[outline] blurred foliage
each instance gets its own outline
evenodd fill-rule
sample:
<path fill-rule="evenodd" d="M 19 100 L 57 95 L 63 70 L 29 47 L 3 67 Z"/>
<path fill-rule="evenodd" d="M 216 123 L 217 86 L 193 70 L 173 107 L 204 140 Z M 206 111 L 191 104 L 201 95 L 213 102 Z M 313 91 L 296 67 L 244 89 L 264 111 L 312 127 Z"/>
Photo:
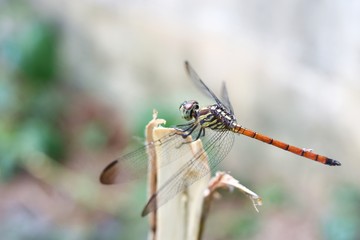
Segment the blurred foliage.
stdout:
<path fill-rule="evenodd" d="M 98 122 L 92 121 L 84 125 L 81 131 L 81 141 L 83 145 L 87 146 L 92 149 L 100 149 L 104 148 L 105 145 L 107 141 L 106 133 L 105 135 L 106 130 L 102 124 Z"/>
<path fill-rule="evenodd" d="M 257 231 L 259 224 L 258 219 L 253 215 L 246 215 L 244 214 L 243 216 L 236 218 L 236 219 L 231 227 L 229 232 L 230 232 L 233 238 L 247 239 L 254 235 Z"/>
<path fill-rule="evenodd" d="M 59 30 L 56 25 L 35 17 L 30 21 L 24 16 L 11 23 L 9 29 L 0 37 L 0 109 L 2 113 L 0 121 L 0 154 L 3 158 L 0 162 L 0 178 L 4 180 L 10 178 L 19 166 L 20 161 L 24 160 L 33 151 L 41 151 L 53 159 L 58 160 L 63 159 L 65 155 L 64 138 L 59 123 L 59 118 L 65 102 L 63 95 L 59 90 L 57 56 Z M 0 18 L 7 19 L 18 2 L 16 1 L 2 9 L 3 12 L 9 10 L 8 14 L 3 14 Z"/>
<path fill-rule="evenodd" d="M 351 240 L 360 239 L 360 191 L 358 187 L 354 185 L 350 184 L 344 184 L 344 186 L 339 187 L 334 197 L 333 209 L 332 214 L 327 216 L 324 220 L 323 231 L 324 239 L 333 240 Z"/>
<path fill-rule="evenodd" d="M 38 180 L 34 181 L 51 194 L 58 191 L 69 201 L 69 205 L 78 205 L 77 212 L 69 212 L 68 217 L 91 216 L 81 223 L 55 223 L 43 216 L 36 208 L 16 201 L 3 211 L 0 220 L 0 230 L 3 239 L 135 239 L 139 239 L 147 234 L 146 220 L 139 221 L 140 210 L 133 214 L 135 208 L 144 204 L 145 194 L 145 184 L 135 188 L 127 207 L 119 208 L 119 212 L 114 211 L 109 215 L 100 210 L 98 204 L 102 196 L 99 192 L 101 187 L 96 178 L 88 179 L 86 174 L 78 172 L 71 174 L 72 170 L 53 161 L 62 162 L 72 154 L 86 156 L 113 147 L 117 148 L 122 142 L 121 124 L 111 115 L 112 113 L 81 89 L 76 89 L 75 95 L 71 83 L 62 80 L 59 54 L 61 34 L 59 26 L 50 19 L 43 18 L 32 10 L 25 2 L 16 0 L 0 3 L 0 113 L 0 181 L 6 181 L 9 187 L 12 180 L 27 176 L 18 174 L 24 168 Z M 151 116 L 151 112 L 145 112 L 144 123 L 139 123 L 139 136 L 144 136 L 144 128 Z M 61 186 L 60 174 L 66 178 L 65 187 Z M 49 199 L 55 205 L 57 201 L 52 194 Z M 18 185 L 16 191 L 24 191 Z M 60 209 L 67 207 L 61 204 Z M 46 205 L 45 199 L 41 204 Z"/>
<path fill-rule="evenodd" d="M 274 181 L 271 185 L 266 185 L 257 191 L 262 193 L 261 194 L 262 199 L 266 199 L 266 205 L 263 207 L 270 208 L 275 208 L 280 206 L 284 206 L 286 203 L 290 201 L 291 196 L 286 195 L 286 191 L 281 184 Z"/>

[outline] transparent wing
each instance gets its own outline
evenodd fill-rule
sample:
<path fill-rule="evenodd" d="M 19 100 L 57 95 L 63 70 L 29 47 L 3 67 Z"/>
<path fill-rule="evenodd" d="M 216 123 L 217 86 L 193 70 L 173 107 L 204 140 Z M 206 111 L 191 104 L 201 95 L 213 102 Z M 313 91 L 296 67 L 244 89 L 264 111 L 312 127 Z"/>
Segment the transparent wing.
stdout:
<path fill-rule="evenodd" d="M 100 182 L 104 184 L 108 184 L 123 183 L 134 180 L 140 178 L 145 177 L 150 163 L 147 161 L 149 160 L 147 152 L 149 148 L 153 148 L 156 146 L 162 145 L 162 148 L 166 149 L 170 148 L 174 148 L 178 145 L 181 145 L 181 141 L 183 141 L 181 136 L 175 137 L 178 135 L 174 132 L 159 139 L 155 141 L 145 145 L 135 150 L 123 155 L 116 159 L 111 162 L 102 172 L 100 176 Z M 161 164 L 165 165 L 168 163 L 164 162 Z"/>
<path fill-rule="evenodd" d="M 135 150 L 123 155 L 116 159 L 111 162 L 102 172 L 100 176 L 100 182 L 104 184 L 126 183 L 127 182 L 146 177 L 148 172 L 149 166 L 154 166 L 155 163 L 149 162 L 148 152 L 149 148 L 153 148 L 161 145 L 161 147 L 164 151 L 159 154 L 164 155 L 170 149 L 176 148 L 180 148 L 184 144 L 185 140 L 181 135 L 177 134 L 178 130 L 177 132 L 174 128 L 174 132 L 167 135 L 153 142 L 146 144 Z M 192 157 L 191 152 L 185 152 L 180 155 L 170 159 L 159 156 L 166 161 L 157 164 L 157 168 L 163 167 L 181 157 L 186 157 L 189 159 Z M 193 137 L 198 135 L 199 129 L 197 129 L 192 133 Z M 187 128 L 188 124 L 178 127 L 178 129 Z"/>
<path fill-rule="evenodd" d="M 218 131 L 210 131 L 206 132 L 211 134 L 210 138 L 203 143 L 204 148 L 193 157 L 170 178 L 166 182 L 149 200 L 142 212 L 142 216 L 144 216 L 160 207 L 192 184 L 212 171 L 225 157 L 231 149 L 234 141 L 234 134 L 231 132 L 226 130 Z M 207 154 L 209 161 L 209 166 L 203 164 L 199 159 L 204 153 Z"/>
<path fill-rule="evenodd" d="M 218 98 L 200 78 L 193 68 L 191 66 L 189 62 L 187 61 L 185 61 L 185 67 L 186 71 L 190 78 L 201 91 L 206 95 L 213 98 L 218 104 L 222 104 L 220 100 Z"/>
<path fill-rule="evenodd" d="M 234 114 L 233 108 L 229 98 L 228 93 L 225 82 L 223 82 L 222 86 L 221 97 L 224 104 L 227 109 L 228 109 L 231 114 Z"/>
<path fill-rule="evenodd" d="M 203 82 L 194 69 L 193 69 L 188 61 L 185 61 L 185 67 L 188 74 L 191 79 L 200 90 L 206 95 L 212 98 L 216 101 L 216 103 L 224 107 L 229 110 L 229 112 L 233 114 L 233 108 L 230 102 L 228 95 L 227 89 L 225 84 L 223 81 L 222 89 L 222 93 L 221 97 L 222 97 L 221 102 L 220 100 L 208 86 Z"/>

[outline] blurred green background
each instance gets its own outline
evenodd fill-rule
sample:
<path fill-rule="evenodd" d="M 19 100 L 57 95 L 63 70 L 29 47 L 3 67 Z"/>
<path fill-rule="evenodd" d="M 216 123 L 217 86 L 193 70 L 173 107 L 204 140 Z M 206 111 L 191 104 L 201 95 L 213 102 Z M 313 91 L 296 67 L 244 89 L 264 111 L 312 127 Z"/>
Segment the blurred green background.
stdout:
<path fill-rule="evenodd" d="M 257 214 L 246 197 L 239 193 L 224 194 L 224 198 L 214 203 L 206 226 L 204 239 L 360 239 L 360 179 L 359 175 L 360 121 L 360 27 L 360 6 L 359 2 L 267 1 L 127 1 L 105 0 L 82 1 L 8 0 L 0 3 L 0 239 L 146 239 L 148 227 L 146 219 L 139 216 L 146 199 L 145 182 L 114 186 L 102 186 L 98 181 L 99 174 L 106 164 L 119 155 L 134 136 L 143 137 L 144 126 L 152 117 L 152 109 L 158 109 L 160 118 L 165 118 L 170 125 L 182 122 L 178 113 L 178 104 L 187 99 L 197 99 L 203 104 L 212 103 L 196 89 L 186 75 L 183 66 L 184 59 L 189 61 L 208 85 L 218 94 L 222 81 L 226 81 L 238 121 L 243 126 L 293 144 L 313 149 L 317 152 L 339 160 L 344 164 L 340 167 L 329 167 L 309 161 L 242 136 L 237 137 L 234 148 L 218 169 L 227 171 L 263 198 L 263 205 Z"/>

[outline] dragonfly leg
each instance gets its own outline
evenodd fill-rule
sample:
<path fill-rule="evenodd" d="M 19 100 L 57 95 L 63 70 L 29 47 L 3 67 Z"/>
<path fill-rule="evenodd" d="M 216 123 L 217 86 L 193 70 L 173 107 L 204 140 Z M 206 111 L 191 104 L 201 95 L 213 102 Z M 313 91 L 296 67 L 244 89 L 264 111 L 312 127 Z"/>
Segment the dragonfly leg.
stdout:
<path fill-rule="evenodd" d="M 196 129 L 196 125 L 193 124 L 195 123 L 190 123 L 188 124 L 177 125 L 173 128 L 176 129 L 178 131 L 182 132 L 181 133 L 180 135 L 183 135 L 183 133 L 188 132 L 190 129 L 190 133 L 189 136 L 190 135 L 194 129 L 194 126 Z M 185 128 L 180 128 L 182 127 L 187 127 Z M 185 136 L 186 138 L 188 135 Z"/>
<path fill-rule="evenodd" d="M 195 141 L 204 136 L 205 136 L 205 128 L 200 128 L 200 129 L 195 139 L 192 139 L 192 141 L 189 141 L 180 143 L 179 147 L 178 145 L 177 148 L 180 148 L 182 145 L 191 143 Z"/>
<path fill-rule="evenodd" d="M 197 139 L 192 140 L 194 141 L 198 140 L 200 137 L 204 137 L 205 135 L 205 128 L 203 128 L 201 127 L 199 132 L 196 138 Z"/>
<path fill-rule="evenodd" d="M 198 126 L 199 125 L 195 124 L 191 126 L 187 129 L 185 130 L 183 130 L 182 138 L 183 137 L 184 139 L 191 135 Z M 201 133 L 201 130 L 200 131 Z"/>
<path fill-rule="evenodd" d="M 194 121 L 183 124 L 179 124 L 175 126 L 175 128 L 180 127 L 191 126 L 195 123 L 193 122 Z"/>

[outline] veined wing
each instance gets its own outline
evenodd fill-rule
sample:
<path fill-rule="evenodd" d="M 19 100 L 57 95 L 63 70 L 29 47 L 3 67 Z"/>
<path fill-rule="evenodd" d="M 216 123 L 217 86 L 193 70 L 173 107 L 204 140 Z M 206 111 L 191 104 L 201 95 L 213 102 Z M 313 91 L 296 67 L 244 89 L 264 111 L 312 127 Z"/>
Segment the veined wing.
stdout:
<path fill-rule="evenodd" d="M 228 109 L 231 114 L 234 114 L 233 108 L 229 98 L 228 93 L 225 82 L 224 81 L 222 85 L 221 98 L 223 102 L 223 106 L 224 104 L 227 109 Z"/>
<path fill-rule="evenodd" d="M 166 182 L 149 200 L 142 212 L 142 216 L 144 216 L 160 207 L 185 189 L 212 171 L 225 157 L 231 149 L 234 141 L 234 134 L 228 130 L 212 131 L 207 131 L 208 138 L 203 142 L 203 150 L 197 153 L 171 177 Z M 204 165 L 203 161 L 199 161 L 203 154 L 207 154 L 209 161 L 209 165 Z"/>
<path fill-rule="evenodd" d="M 214 99 L 218 104 L 222 104 L 220 100 L 218 98 L 212 91 L 201 79 L 192 67 L 188 61 L 185 61 L 185 67 L 186 71 L 190 78 L 199 89 L 206 95 Z"/>
<path fill-rule="evenodd" d="M 229 110 L 229 112 L 233 114 L 233 108 L 229 100 L 229 99 L 226 87 L 224 82 L 223 81 L 222 94 L 222 100 L 225 102 L 222 102 L 208 86 L 203 82 L 194 69 L 193 69 L 188 61 L 185 61 L 185 68 L 190 78 L 199 89 L 206 95 L 212 98 L 216 101 L 216 103 L 222 106 L 223 106 Z"/>
<path fill-rule="evenodd" d="M 160 154 L 164 155 L 169 149 L 180 148 L 186 141 L 182 136 L 178 134 L 179 130 L 175 130 L 171 133 L 159 139 L 144 145 L 137 149 L 121 156 L 110 163 L 102 172 L 100 176 L 100 182 L 104 184 L 108 184 L 123 183 L 146 177 L 149 167 L 155 166 L 154 162 L 149 162 L 149 158 L 148 153 L 149 148 L 153 148 L 160 145 L 163 150 Z M 191 152 L 185 152 L 180 155 L 175 157 L 170 160 L 166 158 L 158 156 L 165 160 L 161 163 L 157 163 L 157 168 L 161 168 L 181 157 L 187 157 L 189 160 L 191 157 Z M 197 128 L 191 135 L 197 136 L 199 131 Z M 182 127 L 178 127 L 178 129 L 185 128 L 189 125 L 186 124 Z"/>
<path fill-rule="evenodd" d="M 177 145 L 181 145 L 182 137 L 177 135 L 175 132 L 163 137 L 162 138 L 144 145 L 137 149 L 121 156 L 111 162 L 102 172 L 100 176 L 100 182 L 104 184 L 108 184 L 123 183 L 134 180 L 140 178 L 145 177 L 149 167 L 154 164 L 150 162 L 149 163 L 148 159 L 147 149 L 162 145 L 162 148 L 167 149 L 172 147 L 176 147 Z M 162 165 L 165 165 L 169 163 L 163 162 Z"/>

